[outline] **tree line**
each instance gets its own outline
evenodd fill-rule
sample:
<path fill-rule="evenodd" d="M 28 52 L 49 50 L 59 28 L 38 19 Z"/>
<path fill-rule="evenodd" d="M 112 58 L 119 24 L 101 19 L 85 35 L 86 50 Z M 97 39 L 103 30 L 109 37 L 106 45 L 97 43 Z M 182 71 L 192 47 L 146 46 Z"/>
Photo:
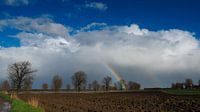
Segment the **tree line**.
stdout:
<path fill-rule="evenodd" d="M 99 82 L 96 80 L 92 81 L 91 83 L 87 84 L 87 75 L 85 72 L 81 71 L 76 71 L 71 77 L 72 84 L 67 84 L 65 89 L 70 90 L 74 90 L 78 91 L 78 92 L 83 90 L 100 91 L 119 90 L 139 90 L 141 86 L 139 85 L 141 84 L 131 81 L 130 80 L 127 84 L 126 81 L 122 79 L 116 83 L 112 84 L 112 78 L 109 76 L 104 77 L 101 82 Z M 8 91 L 10 90 L 18 92 L 24 90 L 31 90 L 34 79 L 34 73 L 38 71 L 33 69 L 32 68 L 31 63 L 28 61 L 23 61 L 21 62 L 17 62 L 9 65 L 8 68 L 8 80 L 4 80 L 1 85 L 1 89 L 4 91 Z M 58 75 L 54 75 L 52 78 L 51 86 L 50 87 L 48 83 L 43 83 L 40 87 L 44 90 L 50 90 L 59 91 L 63 86 L 63 79 L 60 75 L 56 74 Z"/>
<path fill-rule="evenodd" d="M 185 82 L 180 82 L 172 83 L 171 88 L 176 89 L 191 89 L 200 88 L 200 81 L 199 79 L 198 84 L 194 84 L 192 79 L 188 79 L 190 78 L 186 79 L 185 78 Z"/>

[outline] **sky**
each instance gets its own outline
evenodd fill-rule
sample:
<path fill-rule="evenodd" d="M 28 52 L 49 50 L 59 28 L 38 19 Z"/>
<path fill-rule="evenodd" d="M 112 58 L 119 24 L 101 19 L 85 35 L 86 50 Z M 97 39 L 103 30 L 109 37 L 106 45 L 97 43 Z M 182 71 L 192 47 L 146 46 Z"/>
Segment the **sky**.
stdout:
<path fill-rule="evenodd" d="M 130 80 L 141 83 L 142 87 L 169 87 L 172 82 L 184 81 L 187 78 L 192 78 L 196 84 L 200 78 L 200 48 L 199 44 L 200 32 L 200 16 L 199 12 L 200 0 L 0 0 L 0 79 L 3 80 L 7 78 L 7 66 L 15 62 L 28 60 L 32 63 L 32 67 L 38 70 L 35 76 L 34 88 L 39 88 L 42 83 L 51 83 L 52 75 L 59 74 L 63 77 L 65 84 L 71 83 L 70 77 L 77 71 L 82 70 L 88 75 L 88 83 L 95 79 L 101 82 L 102 78 L 108 75 L 113 78 L 113 83 L 118 80 L 113 73 L 117 73 L 121 77 L 129 82 Z"/>

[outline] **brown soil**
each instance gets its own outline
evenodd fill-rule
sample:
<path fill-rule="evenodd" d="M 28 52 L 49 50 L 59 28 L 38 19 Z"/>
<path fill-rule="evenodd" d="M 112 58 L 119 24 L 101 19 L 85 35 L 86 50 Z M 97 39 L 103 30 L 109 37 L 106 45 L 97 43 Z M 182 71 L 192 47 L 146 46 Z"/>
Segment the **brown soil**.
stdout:
<path fill-rule="evenodd" d="M 37 94 L 20 94 L 19 97 L 24 100 L 26 101 L 32 97 L 35 97 L 39 99 L 40 105 L 41 107 L 45 109 L 45 112 L 195 112 L 200 111 L 200 96 L 182 96 L 170 95 L 163 93 L 159 92 L 137 93 L 133 93 L 129 92 L 131 93 L 59 93 Z"/>

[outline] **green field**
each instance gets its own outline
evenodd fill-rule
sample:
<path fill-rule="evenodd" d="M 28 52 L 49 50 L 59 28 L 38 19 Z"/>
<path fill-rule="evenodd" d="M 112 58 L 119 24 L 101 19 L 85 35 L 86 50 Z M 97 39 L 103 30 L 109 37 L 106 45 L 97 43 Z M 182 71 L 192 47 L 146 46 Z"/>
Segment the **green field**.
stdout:
<path fill-rule="evenodd" d="M 182 95 L 200 95 L 200 89 L 167 89 L 163 91 L 167 93 L 169 94 Z"/>

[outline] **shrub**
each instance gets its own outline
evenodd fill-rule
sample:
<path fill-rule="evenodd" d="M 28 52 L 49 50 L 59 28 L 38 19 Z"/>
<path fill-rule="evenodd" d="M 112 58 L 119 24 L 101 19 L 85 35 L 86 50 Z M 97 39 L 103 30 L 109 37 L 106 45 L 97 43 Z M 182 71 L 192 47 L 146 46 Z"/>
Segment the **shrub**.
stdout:
<path fill-rule="evenodd" d="M 13 99 L 19 99 L 17 95 L 17 93 L 13 92 L 12 91 L 10 98 Z"/>
<path fill-rule="evenodd" d="M 39 106 L 39 100 L 35 97 L 33 97 L 28 100 L 28 104 L 33 106 L 34 107 L 38 108 Z"/>

